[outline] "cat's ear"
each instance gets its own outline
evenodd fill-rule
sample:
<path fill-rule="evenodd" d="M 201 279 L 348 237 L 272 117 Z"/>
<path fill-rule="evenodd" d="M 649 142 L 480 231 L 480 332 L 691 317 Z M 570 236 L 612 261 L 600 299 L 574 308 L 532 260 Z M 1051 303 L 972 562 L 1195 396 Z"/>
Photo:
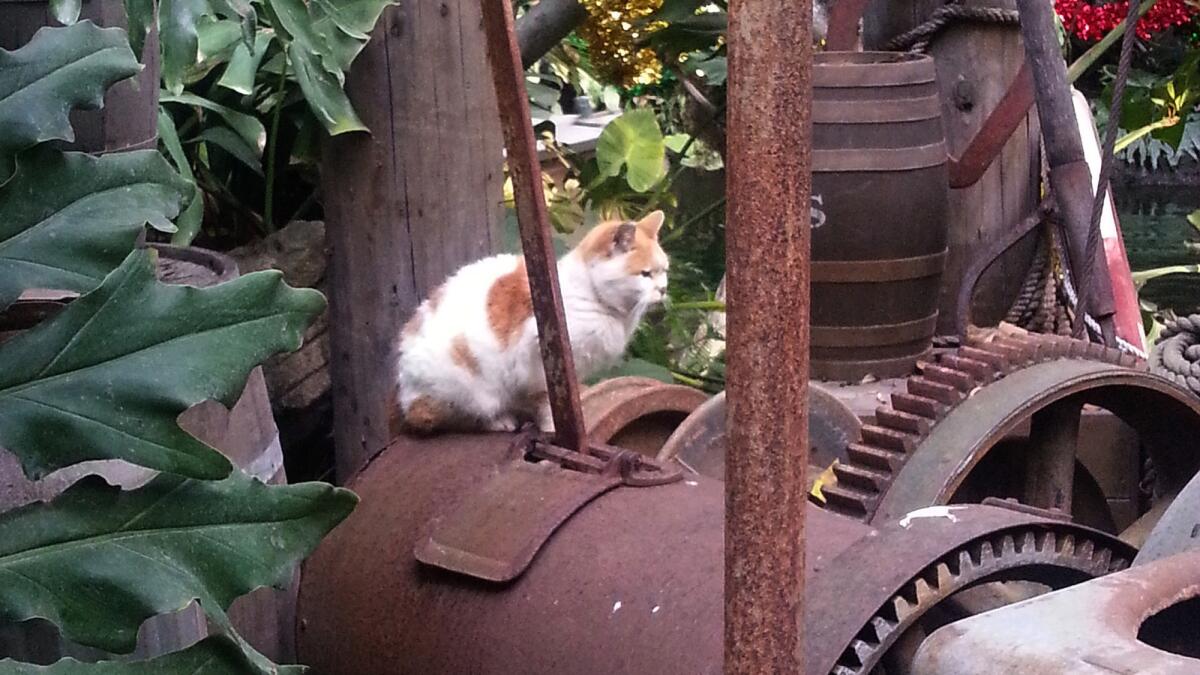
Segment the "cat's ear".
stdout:
<path fill-rule="evenodd" d="M 631 250 L 633 246 L 636 232 L 639 226 L 631 222 L 622 222 L 614 231 L 612 246 L 613 254 L 622 254 Z"/>
<path fill-rule="evenodd" d="M 637 228 L 651 238 L 657 238 L 659 232 L 665 220 L 665 213 L 661 210 L 657 210 L 642 218 L 637 224 Z"/>

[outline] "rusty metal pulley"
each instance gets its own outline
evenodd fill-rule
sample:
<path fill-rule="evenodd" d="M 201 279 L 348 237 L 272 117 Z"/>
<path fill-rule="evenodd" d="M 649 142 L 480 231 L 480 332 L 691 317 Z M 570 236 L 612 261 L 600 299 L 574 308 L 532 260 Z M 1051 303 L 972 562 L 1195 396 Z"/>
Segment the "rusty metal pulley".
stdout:
<path fill-rule="evenodd" d="M 666 441 L 685 418 L 708 399 L 708 395 L 695 388 L 664 383 L 650 378 L 628 376 L 606 380 L 584 390 L 581 401 L 587 434 L 592 441 L 631 449 L 648 456 L 656 456 Z"/>

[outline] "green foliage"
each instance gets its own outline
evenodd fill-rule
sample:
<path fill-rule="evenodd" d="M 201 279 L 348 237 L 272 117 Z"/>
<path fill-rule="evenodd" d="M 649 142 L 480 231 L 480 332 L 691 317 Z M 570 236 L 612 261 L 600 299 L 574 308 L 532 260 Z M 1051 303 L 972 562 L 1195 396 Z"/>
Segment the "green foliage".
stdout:
<path fill-rule="evenodd" d="M 209 615 L 220 615 L 236 597 L 263 586 L 281 586 L 290 580 L 295 556 L 309 553 L 325 533 L 350 513 L 356 500 L 348 491 L 317 483 L 270 487 L 237 471 L 222 481 L 195 480 L 163 473 L 141 488 L 125 492 L 94 476 L 80 481 L 50 503 L 36 503 L 3 515 L 0 527 L 0 618 L 11 622 L 43 617 L 57 624 L 68 639 L 115 653 L 128 653 L 136 647 L 138 627 L 149 617 L 182 609 L 196 598 Z"/>
<path fill-rule="evenodd" d="M 158 283 L 155 274 L 155 256 L 145 250 L 135 252 L 96 289 L 75 301 L 54 318 L 0 345 L 0 363 L 7 364 L 0 376 L 0 445 L 19 455 L 26 473 L 34 477 L 77 462 L 98 459 L 121 459 L 145 467 L 200 478 L 221 478 L 229 472 L 228 460 L 178 427 L 175 417 L 191 406 L 212 398 L 232 408 L 252 368 L 274 353 L 298 349 L 304 328 L 324 309 L 324 298 L 316 291 L 287 288 L 277 270 L 249 275 L 205 289 Z"/>
<path fill-rule="evenodd" d="M 27 286 L 83 292 L 96 287 L 123 259 L 148 221 L 166 232 L 174 228 L 168 220 L 176 215 L 188 187 L 157 152 L 147 151 L 113 154 L 98 158 L 76 153 L 63 153 L 40 146 L 24 154 L 14 176 L 0 188 L 0 310 L 12 303 Z"/>
<path fill-rule="evenodd" d="M 666 176 L 665 152 L 664 140 L 653 111 L 643 109 L 630 111 L 615 119 L 607 125 L 599 137 L 596 147 L 596 160 L 601 177 L 617 177 L 624 171 L 626 182 L 635 192 L 648 192 Z"/>
<path fill-rule="evenodd" d="M 234 470 L 223 455 L 182 431 L 176 417 L 193 404 L 210 398 L 232 406 L 253 367 L 274 353 L 297 348 L 303 332 L 325 305 L 319 292 L 287 288 L 278 273 L 256 273 L 205 289 L 165 284 L 156 280 L 156 256 L 149 250 L 132 251 L 137 233 L 148 222 L 165 229 L 189 196 L 188 184 L 154 152 L 114 153 L 98 159 L 42 145 L 20 125 L 0 125 L 0 147 L 14 149 L 17 172 L 0 190 L 0 289 L 7 301 L 25 289 L 49 286 L 87 291 L 52 318 L 0 344 L 0 444 L 20 459 L 30 478 L 89 459 L 121 459 L 161 473 L 144 487 L 124 492 L 95 477 L 83 480 L 49 503 L 35 503 L 0 515 L 0 621 L 41 618 L 53 621 L 67 638 L 83 645 L 122 654 L 133 650 L 141 622 L 155 614 L 177 611 L 195 600 L 223 633 L 183 652 L 142 663 L 84 664 L 69 660 L 44 668 L 2 661 L 3 672 L 104 673 L 284 673 L 237 635 L 224 611 L 236 597 L 257 587 L 287 583 L 295 563 L 352 510 L 357 499 L 348 491 L 317 483 L 272 487 Z M 97 102 L 113 75 L 100 59 L 96 68 L 69 73 L 70 84 L 23 88 L 32 109 L 54 112 L 55 138 L 70 138 L 67 114 L 72 106 Z M 85 24 L 39 31 L 36 48 L 51 62 L 64 53 L 129 52 L 124 35 Z M 57 80 L 61 71 L 5 53 L 0 61 L 0 83 L 25 82 L 30 71 Z M 79 50 L 78 37 L 119 37 L 119 44 L 92 39 Z"/>
<path fill-rule="evenodd" d="M 145 661 L 132 663 L 107 662 L 95 663 L 85 663 L 68 658 L 47 666 L 38 666 L 0 659 L 0 671 L 10 675 L 168 675 L 177 673 L 191 675 L 226 675 L 230 673 L 251 672 L 257 665 L 233 639 L 223 636 L 212 636 L 184 650 Z M 298 670 L 294 668 L 285 668 L 278 672 L 287 672 Z"/>
<path fill-rule="evenodd" d="M 69 110 L 78 107 L 98 108 L 108 86 L 137 73 L 140 68 L 129 48 L 123 32 L 116 29 L 101 29 L 87 21 L 65 29 L 40 29 L 28 44 L 12 52 L 0 50 L 0 184 L 12 175 L 15 153 L 47 140 L 74 140 L 74 135 L 68 117 Z"/>

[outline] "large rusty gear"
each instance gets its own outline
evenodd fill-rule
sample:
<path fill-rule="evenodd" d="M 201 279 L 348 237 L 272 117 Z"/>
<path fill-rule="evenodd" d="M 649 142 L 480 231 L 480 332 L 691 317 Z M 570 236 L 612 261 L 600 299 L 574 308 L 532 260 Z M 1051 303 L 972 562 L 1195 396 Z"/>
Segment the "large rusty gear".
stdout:
<path fill-rule="evenodd" d="M 948 622 L 1128 568 L 1136 550 L 1111 536 L 1060 520 L 982 504 L 921 509 L 898 521 L 890 521 L 818 566 L 806 590 L 806 632 L 811 672 L 851 675 L 871 673 L 909 675 L 911 659 L 925 636 Z M 839 612 L 829 613 L 830 606 L 839 606 Z"/>
<path fill-rule="evenodd" d="M 982 457 L 1018 424 L 1060 408 L 1074 406 L 1077 422 L 1080 402 L 1097 404 L 1132 422 L 1137 432 L 1154 436 L 1165 449 L 1151 455 L 1160 470 L 1165 466 L 1170 476 L 1159 476 L 1159 494 L 1172 495 L 1197 471 L 1196 454 L 1182 447 L 1188 434 L 1200 432 L 1200 405 L 1188 401 L 1183 390 L 1147 372 L 1145 363 L 1116 349 L 1063 337 L 1033 334 L 1004 324 L 1000 328 L 973 334 L 962 347 L 921 366 L 921 373 L 907 379 L 907 391 L 893 394 L 890 404 L 877 409 L 875 423 L 862 426 L 862 440 L 849 446 L 846 461 L 835 466 L 836 484 L 822 487 L 827 509 L 868 522 L 897 517 L 914 508 L 953 501 L 953 492 Z M 1058 505 L 1033 501 L 1035 506 L 1050 508 Z"/>

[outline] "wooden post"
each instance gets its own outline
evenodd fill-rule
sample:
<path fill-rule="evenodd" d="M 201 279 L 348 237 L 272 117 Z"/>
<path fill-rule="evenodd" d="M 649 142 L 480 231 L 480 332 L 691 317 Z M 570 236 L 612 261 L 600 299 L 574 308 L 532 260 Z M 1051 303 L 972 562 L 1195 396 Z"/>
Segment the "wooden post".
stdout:
<path fill-rule="evenodd" d="M 343 483 L 390 441 L 389 416 L 394 406 L 397 350 L 402 325 L 423 297 L 463 264 L 495 252 L 500 246 L 502 155 L 497 111 L 486 59 L 478 0 L 407 0 L 386 11 L 347 78 L 347 92 L 371 134 L 350 134 L 332 138 L 326 149 L 322 175 L 330 260 L 331 377 L 333 390 L 337 480 Z"/>
<path fill-rule="evenodd" d="M 1033 212 L 1039 201 L 1040 150 L 1037 116 L 1032 110 L 981 180 L 969 188 L 951 191 L 949 214 L 949 254 L 943 279 L 938 334 L 956 333 L 955 299 L 963 275 L 983 243 L 991 240 Z M 1025 57 L 1018 27 L 958 23 L 945 29 L 932 43 L 929 52 L 937 62 L 948 151 L 958 158 L 1008 88 Z M 1037 229 L 1009 250 L 982 276 L 976 290 L 972 319 L 980 326 L 1000 321 L 1017 294 L 1033 259 Z M 877 49 L 895 36 L 922 23 L 944 0 L 872 0 L 864 19 L 864 41 L 867 49 Z M 964 0 L 963 5 L 1016 9 L 1015 0 Z"/>

